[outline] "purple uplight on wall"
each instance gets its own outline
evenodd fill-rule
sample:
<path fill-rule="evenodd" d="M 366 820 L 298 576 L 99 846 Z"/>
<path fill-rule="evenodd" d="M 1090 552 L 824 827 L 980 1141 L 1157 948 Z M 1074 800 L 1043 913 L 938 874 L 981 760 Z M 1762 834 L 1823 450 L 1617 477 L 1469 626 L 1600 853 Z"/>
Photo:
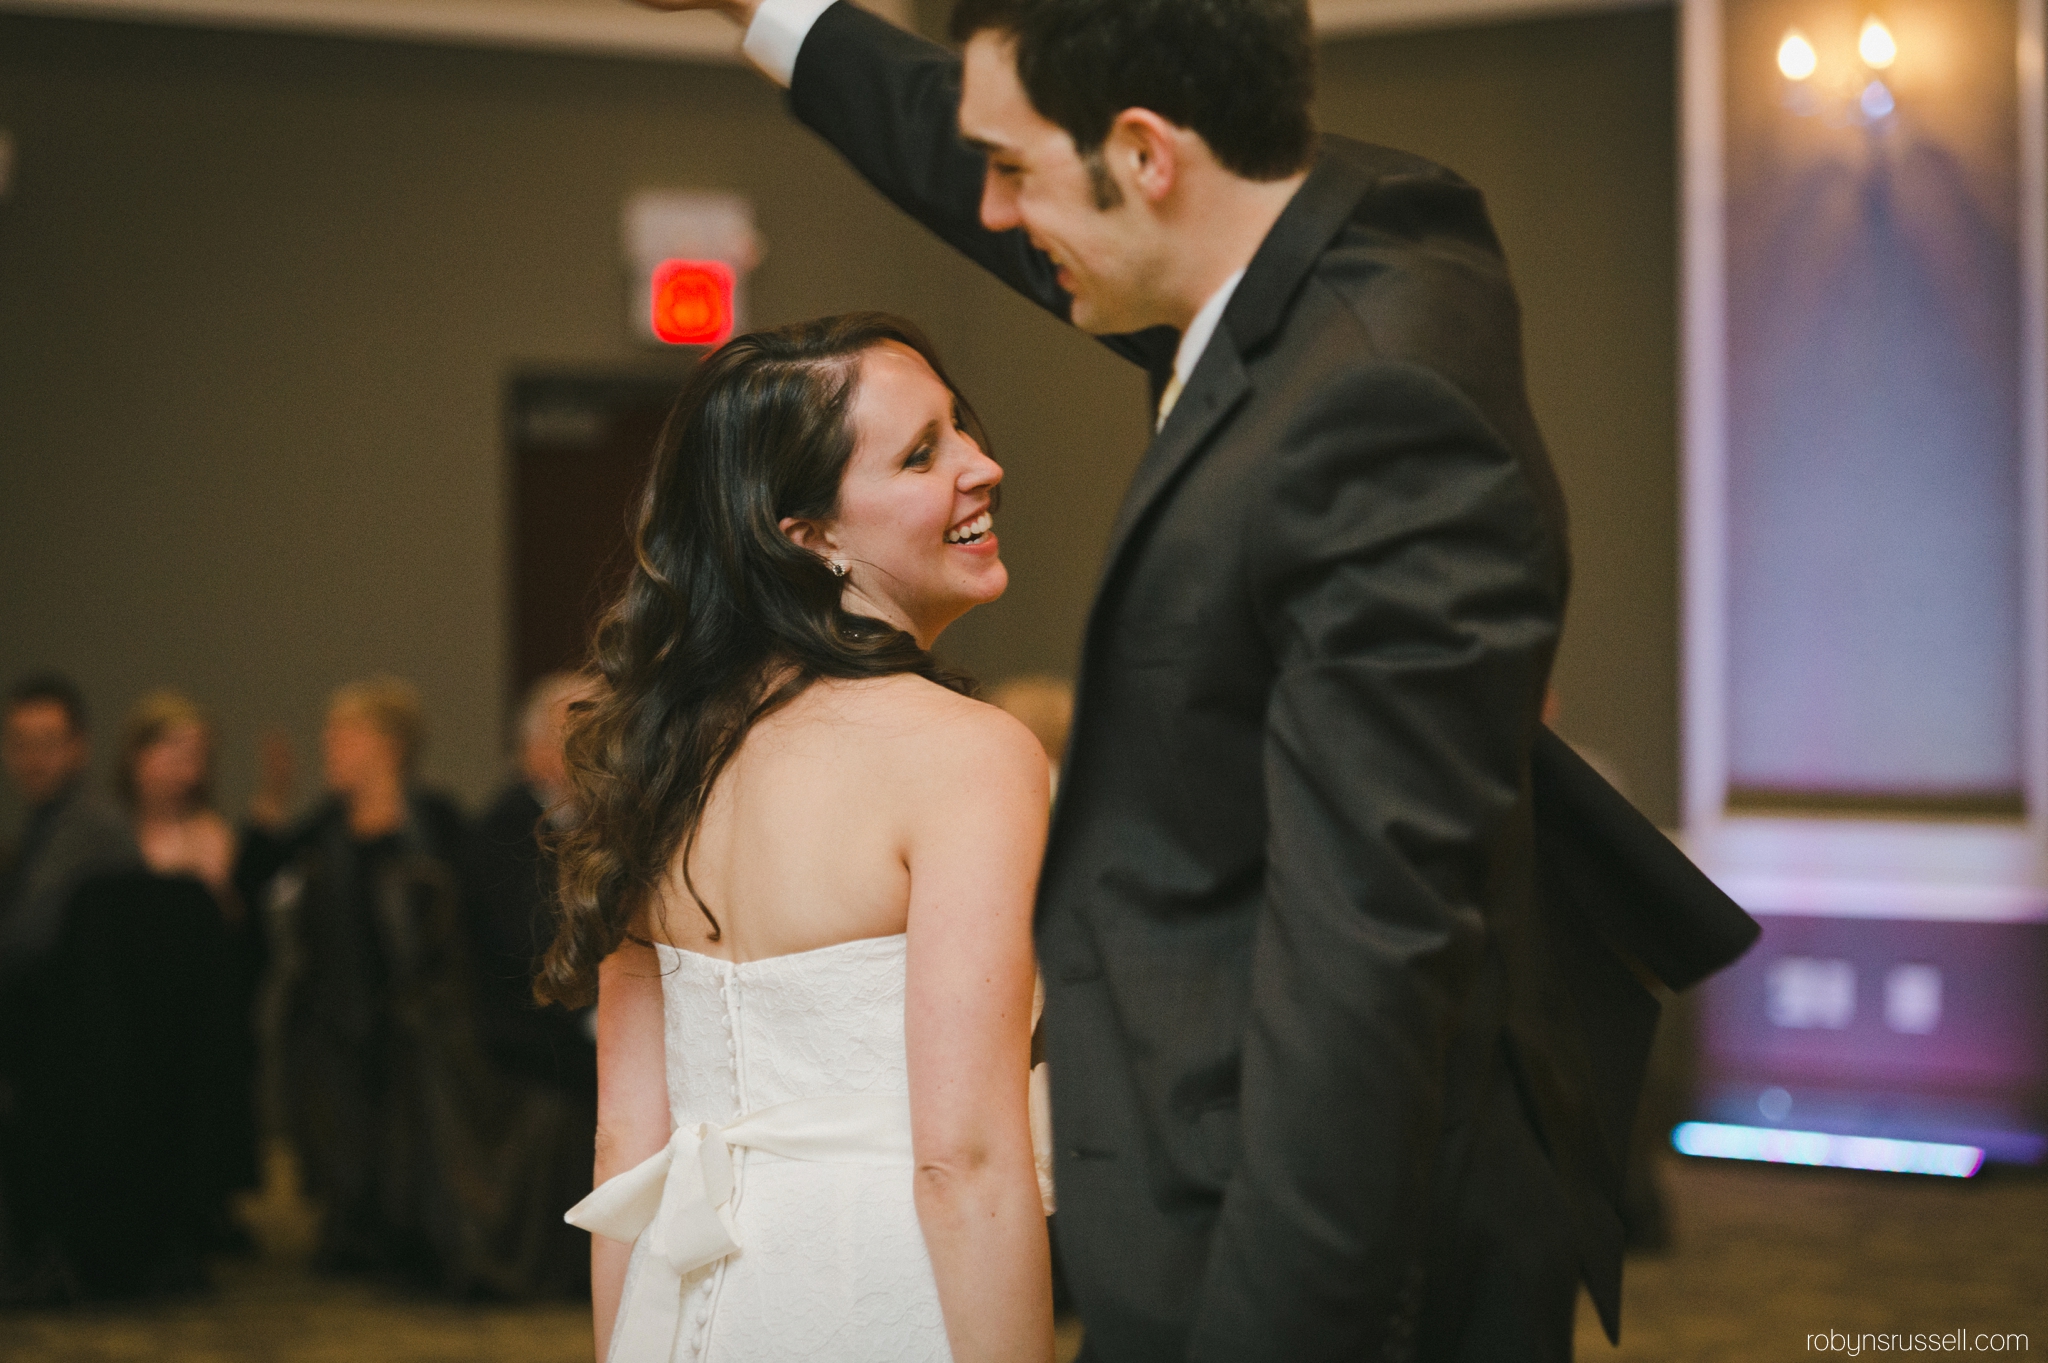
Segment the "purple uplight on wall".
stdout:
<path fill-rule="evenodd" d="M 2048 0 L 1690 0 L 1682 9 L 1685 145 L 1685 801 L 1688 850 L 1765 925 L 1758 946 L 1704 990 L 1699 1118 L 1680 1148 L 1734 1157 L 1901 1169 L 1938 1147 L 2020 1164 L 2048 1159 L 2048 88 Z"/>
<path fill-rule="evenodd" d="M 1728 761 L 1730 785 L 1741 793 L 2004 801 L 2016 808 L 2022 783 L 2021 647 L 2024 586 L 2017 75 L 1995 37 L 2013 31 L 2009 2 L 1962 0 L 1899 8 L 1898 33 L 1872 15 L 1857 29 L 1838 15 L 1822 26 L 1809 0 L 1748 0 L 1728 5 L 1730 48 L 1763 58 L 1728 63 L 1726 212 Z M 1930 46 L 1944 50 L 1948 80 L 1937 79 Z"/>
<path fill-rule="evenodd" d="M 1728 211 L 1729 778 L 1737 793 L 2017 798 L 2020 788 L 2023 559 L 2016 81 L 2009 55 L 1960 86 L 1927 79 L 1915 48 L 1872 17 L 1859 34 L 1788 31 L 1771 66 L 1730 64 Z M 1992 0 L 1945 0 L 1942 13 L 1979 56 L 1982 35 L 2011 28 L 2009 10 Z M 1763 38 L 1809 5 L 1762 0 L 1729 9 L 1735 31 Z M 1813 95 L 1822 117 L 1801 117 L 1781 100 L 1745 97 L 1782 78 Z M 1961 135 L 1957 102 L 2004 114 L 1989 146 Z"/>
<path fill-rule="evenodd" d="M 1865 1134 L 1988 1148 L 2003 1161 L 2029 1163 L 2042 1157 L 2039 1101 L 2048 1083 L 2048 937 L 2048 922 L 1945 922 L 1764 912 L 1762 938 L 1746 957 L 1714 982 L 1702 1001 L 1700 1115 L 1722 1123 Z"/>

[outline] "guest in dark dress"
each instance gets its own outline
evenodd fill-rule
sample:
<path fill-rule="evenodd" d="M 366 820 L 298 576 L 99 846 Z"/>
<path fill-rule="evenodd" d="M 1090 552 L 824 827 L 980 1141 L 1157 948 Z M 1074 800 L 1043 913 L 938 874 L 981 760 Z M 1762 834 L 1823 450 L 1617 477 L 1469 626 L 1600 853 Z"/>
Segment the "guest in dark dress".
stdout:
<path fill-rule="evenodd" d="M 30 1028 L 32 1062 L 22 1080 L 17 1111 L 36 1214 L 33 1270 L 23 1284 L 27 1300 L 46 1305 L 192 1291 L 205 1287 L 204 1256 L 227 1247 L 226 1194 L 244 1177 L 249 1100 L 246 1010 L 239 1007 L 230 943 L 216 900 L 197 878 L 131 871 L 91 876 L 70 897 L 54 949 L 43 966 Z"/>
<path fill-rule="evenodd" d="M 207 1149 L 210 1184 L 221 1195 L 212 1213 L 216 1229 L 212 1242 L 224 1248 L 247 1248 L 250 1242 L 226 1214 L 225 1194 L 260 1184 L 255 1095 L 256 1052 L 252 1016 L 262 957 L 253 919 L 234 880 L 240 839 L 212 803 L 214 738 L 212 722 L 193 700 L 175 691 L 163 690 L 148 694 L 130 711 L 123 734 L 114 788 L 126 810 L 144 863 L 156 878 L 196 880 L 213 903 L 220 923 L 211 936 L 218 946 L 223 1027 L 216 1052 L 205 1058 L 225 1098 L 222 1128 Z"/>
<path fill-rule="evenodd" d="M 237 925 L 247 917 L 231 882 L 237 847 L 236 832 L 212 804 L 214 734 L 211 722 L 195 702 L 176 691 L 152 691 L 133 707 L 125 724 L 115 782 L 116 792 L 131 819 L 132 831 L 146 866 L 160 877 L 188 876 L 201 882 L 214 897 L 226 922 Z"/>

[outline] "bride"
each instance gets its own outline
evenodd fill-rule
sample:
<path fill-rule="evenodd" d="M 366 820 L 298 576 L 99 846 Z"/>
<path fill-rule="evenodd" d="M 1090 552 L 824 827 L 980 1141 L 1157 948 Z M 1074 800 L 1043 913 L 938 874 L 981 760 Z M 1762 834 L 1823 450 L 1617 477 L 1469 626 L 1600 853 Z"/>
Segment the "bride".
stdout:
<path fill-rule="evenodd" d="M 668 422 L 638 516 L 635 570 L 598 632 L 597 657 L 609 687 L 571 737 L 573 826 L 560 838 L 562 924 L 540 972 L 540 995 L 577 1007 L 596 997 L 600 1079 L 595 1191 L 569 1217 L 592 1231 L 597 1354 L 613 1360 L 1048 1360 L 1053 1346 L 1048 1249 L 1026 1110 L 1034 968 L 1029 920 L 1048 807 L 1048 763 L 1022 724 L 973 698 L 927 651 L 949 623 L 1006 588 L 992 521 L 1002 471 L 984 452 L 977 422 L 915 327 L 883 314 L 856 314 L 737 338 L 701 363 Z"/>

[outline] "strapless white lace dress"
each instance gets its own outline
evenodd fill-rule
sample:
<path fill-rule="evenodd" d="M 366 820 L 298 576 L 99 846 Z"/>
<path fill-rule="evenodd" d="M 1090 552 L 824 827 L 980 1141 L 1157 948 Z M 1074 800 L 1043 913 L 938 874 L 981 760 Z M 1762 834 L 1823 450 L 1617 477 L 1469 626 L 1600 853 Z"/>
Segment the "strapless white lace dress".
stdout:
<path fill-rule="evenodd" d="M 661 1154 L 602 1186 L 568 1215 L 574 1224 L 635 1243 L 608 1363 L 787 1363 L 791 1360 L 898 1363 L 951 1359 L 929 1259 L 913 1204 L 904 1023 L 906 939 L 901 935 L 738 964 L 661 946 L 666 1067 L 675 1137 Z"/>

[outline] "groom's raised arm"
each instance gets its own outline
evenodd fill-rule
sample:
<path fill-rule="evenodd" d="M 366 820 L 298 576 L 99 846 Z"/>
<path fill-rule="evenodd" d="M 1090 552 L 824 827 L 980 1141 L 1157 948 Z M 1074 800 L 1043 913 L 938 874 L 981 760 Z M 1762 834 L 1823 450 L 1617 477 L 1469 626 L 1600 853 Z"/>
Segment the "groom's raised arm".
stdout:
<path fill-rule="evenodd" d="M 836 3 L 822 13 L 802 41 L 789 90 L 790 107 L 800 121 L 824 138 L 875 188 L 913 218 L 1036 303 L 1066 320 L 1070 299 L 1055 283 L 1053 267 L 1020 230 L 989 232 L 979 220 L 985 161 L 957 135 L 962 65 L 949 50 L 900 29 L 850 3 Z"/>
<path fill-rule="evenodd" d="M 1065 321 L 1070 318 L 1070 297 L 1056 282 L 1054 266 L 1020 228 L 993 233 L 979 221 L 986 162 L 957 134 L 962 64 L 948 49 L 900 29 L 850 3 L 834 3 L 804 27 L 815 0 L 763 0 L 748 32 L 748 53 L 772 78 L 787 79 L 791 109 L 797 118 L 832 145 L 865 180 L 915 220 L 1027 298 Z M 1115 352 L 1154 371 L 1170 364 L 1177 335 L 1163 332 L 1099 338 Z"/>

